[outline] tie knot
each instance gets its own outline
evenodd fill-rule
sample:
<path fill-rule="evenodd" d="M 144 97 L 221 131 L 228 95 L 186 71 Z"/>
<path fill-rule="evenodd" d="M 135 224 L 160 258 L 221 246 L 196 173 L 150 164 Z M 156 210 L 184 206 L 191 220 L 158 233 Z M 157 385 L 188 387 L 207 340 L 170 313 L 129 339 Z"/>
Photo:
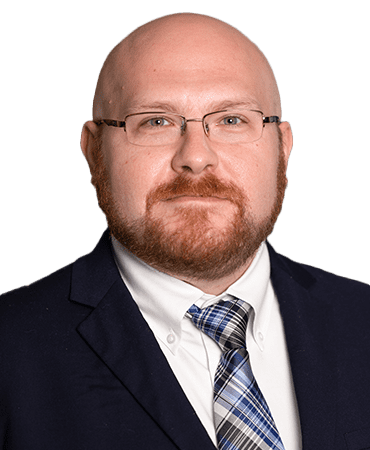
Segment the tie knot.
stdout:
<path fill-rule="evenodd" d="M 202 331 L 217 342 L 221 348 L 223 352 L 233 349 L 245 347 L 247 321 L 248 319 L 248 310 L 245 303 L 241 300 L 236 298 L 232 301 L 228 300 L 224 301 L 222 300 L 215 304 L 207 308 L 201 309 L 194 305 L 189 308 L 188 312 L 191 316 L 192 322 Z"/>

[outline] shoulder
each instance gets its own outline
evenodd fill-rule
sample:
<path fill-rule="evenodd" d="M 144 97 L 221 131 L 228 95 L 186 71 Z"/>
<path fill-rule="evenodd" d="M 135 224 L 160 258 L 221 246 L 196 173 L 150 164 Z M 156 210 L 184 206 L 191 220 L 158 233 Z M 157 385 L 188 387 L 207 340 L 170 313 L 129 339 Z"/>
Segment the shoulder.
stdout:
<path fill-rule="evenodd" d="M 91 309 L 70 300 L 71 296 L 73 273 L 76 266 L 83 264 L 85 260 L 90 258 L 91 253 L 80 258 L 76 261 L 37 281 L 29 285 L 8 292 L 0 296 L 0 348 L 11 351 L 11 346 L 15 350 L 17 346 L 28 347 L 33 345 L 36 338 L 38 344 L 48 345 L 53 336 L 68 334 L 71 327 L 76 326 Z"/>
<path fill-rule="evenodd" d="M 71 264 L 46 277 L 30 285 L 11 291 L 0 296 L 0 339 L 2 348 L 6 347 L 15 351 L 19 343 L 22 342 L 27 346 L 36 336 L 41 340 L 48 339 L 53 332 L 56 332 L 55 325 L 67 320 L 69 305 L 69 299 L 71 272 Z"/>
<path fill-rule="evenodd" d="M 52 298 L 55 299 L 66 296 L 68 293 L 70 284 L 72 263 L 71 264 L 53 273 L 46 277 L 31 284 L 11 291 L 3 294 L 0 297 L 0 311 L 4 312 L 4 308 L 29 307 L 36 302 L 46 303 Z"/>
<path fill-rule="evenodd" d="M 317 341 L 325 345 L 334 340 L 333 346 L 348 359 L 355 349 L 363 351 L 363 359 L 368 360 L 370 345 L 370 286 L 355 280 L 336 275 L 321 269 L 305 264 L 298 263 L 284 256 L 278 254 L 269 246 L 271 266 L 271 280 L 277 297 L 287 333 L 298 324 L 302 327 L 307 326 L 310 331 L 311 336 L 316 336 Z M 299 332 L 290 335 L 290 339 L 295 339 Z"/>
<path fill-rule="evenodd" d="M 331 273 L 320 268 L 314 267 L 303 263 L 297 262 L 281 254 L 277 253 L 271 245 L 267 243 L 270 259 L 272 273 L 277 272 L 284 272 L 291 278 L 302 284 L 305 288 L 310 288 L 317 284 L 322 287 L 329 286 L 332 288 L 340 288 L 360 290 L 360 291 L 369 292 L 370 288 L 368 284 Z"/>
<path fill-rule="evenodd" d="M 269 245 L 272 274 L 272 278 L 278 278 L 280 283 L 283 278 L 285 283 L 291 282 L 299 284 L 313 296 L 319 297 L 324 301 L 332 304 L 338 307 L 341 306 L 356 307 L 359 303 L 365 308 L 370 311 L 370 287 L 368 284 L 334 274 L 316 267 L 296 262 L 286 257 L 275 252 L 273 248 Z"/>
<path fill-rule="evenodd" d="M 91 309 L 89 302 L 79 302 L 78 300 L 83 297 L 94 298 L 96 292 L 104 291 L 106 284 L 110 285 L 115 279 L 115 275 L 110 275 L 115 265 L 111 252 L 109 234 L 107 230 L 93 251 L 67 266 L 36 282 L 4 294 L 0 296 L 0 343 L 2 343 L 2 337 L 13 335 L 16 340 L 22 333 L 26 333 L 30 330 L 38 330 L 39 335 L 48 336 L 58 329 L 67 332 L 73 324 L 78 324 Z M 78 294 L 73 299 L 73 291 Z"/>
<path fill-rule="evenodd" d="M 41 308 L 49 304 L 58 304 L 61 300 L 70 298 L 73 275 L 73 271 L 77 272 L 77 278 L 85 278 L 87 283 L 91 283 L 95 274 L 106 270 L 112 263 L 113 259 L 111 253 L 109 234 L 107 230 L 91 253 L 81 257 L 74 262 L 43 278 L 27 286 L 5 293 L 0 296 L 0 320 L 2 312 L 8 309 L 31 309 L 37 306 Z"/>

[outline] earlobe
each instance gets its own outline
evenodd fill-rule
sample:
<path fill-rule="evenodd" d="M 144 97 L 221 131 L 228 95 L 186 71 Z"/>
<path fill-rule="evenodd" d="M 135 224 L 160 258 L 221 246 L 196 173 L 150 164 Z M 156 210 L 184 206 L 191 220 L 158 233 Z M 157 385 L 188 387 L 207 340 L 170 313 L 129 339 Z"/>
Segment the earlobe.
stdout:
<path fill-rule="evenodd" d="M 98 134 L 98 130 L 99 130 L 98 126 L 95 122 L 91 121 L 87 121 L 84 125 L 81 134 L 81 142 L 80 140 L 81 149 L 89 165 L 90 169 L 91 169 L 93 162 L 92 153 L 96 144 L 96 138 Z"/>

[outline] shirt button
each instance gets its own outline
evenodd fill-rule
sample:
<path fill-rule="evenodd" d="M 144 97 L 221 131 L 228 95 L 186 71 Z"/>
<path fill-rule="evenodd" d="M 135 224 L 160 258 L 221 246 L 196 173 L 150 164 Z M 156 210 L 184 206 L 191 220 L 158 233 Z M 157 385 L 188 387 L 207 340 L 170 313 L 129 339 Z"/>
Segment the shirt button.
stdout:
<path fill-rule="evenodd" d="M 264 336 L 261 331 L 260 333 L 259 331 L 258 336 L 261 341 L 265 340 L 264 339 Z"/>
<path fill-rule="evenodd" d="M 174 335 L 173 334 L 169 334 L 167 337 L 167 342 L 170 344 L 174 343 L 176 339 Z"/>

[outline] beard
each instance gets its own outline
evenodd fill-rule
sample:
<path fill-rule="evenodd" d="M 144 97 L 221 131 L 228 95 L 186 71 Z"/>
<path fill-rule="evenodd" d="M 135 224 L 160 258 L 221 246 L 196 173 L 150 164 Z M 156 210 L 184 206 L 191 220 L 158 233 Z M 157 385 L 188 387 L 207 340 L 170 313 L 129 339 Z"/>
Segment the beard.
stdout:
<path fill-rule="evenodd" d="M 281 210 L 287 183 L 286 174 L 286 165 L 282 148 L 282 137 L 279 129 L 280 146 L 275 201 L 267 218 L 257 220 L 250 209 L 248 199 L 234 182 L 225 183 L 210 173 L 195 181 L 185 174 L 177 176 L 173 181 L 159 185 L 148 194 L 146 201 L 146 212 L 142 218 L 130 221 L 124 218 L 124 203 L 113 198 L 108 171 L 103 158 L 101 134 L 96 140 L 93 154 L 92 183 L 96 188 L 99 205 L 106 217 L 111 234 L 129 251 L 149 265 L 161 271 L 180 278 L 213 281 L 232 274 L 245 265 L 254 255 L 263 241 L 270 235 Z M 219 197 L 233 204 L 233 212 L 228 219 L 227 224 L 223 229 L 219 229 L 212 223 L 211 215 L 217 212 L 214 206 L 192 205 L 178 206 L 173 217 L 154 217 L 153 210 L 157 205 L 179 196 Z M 173 227 L 173 220 L 179 224 Z"/>

